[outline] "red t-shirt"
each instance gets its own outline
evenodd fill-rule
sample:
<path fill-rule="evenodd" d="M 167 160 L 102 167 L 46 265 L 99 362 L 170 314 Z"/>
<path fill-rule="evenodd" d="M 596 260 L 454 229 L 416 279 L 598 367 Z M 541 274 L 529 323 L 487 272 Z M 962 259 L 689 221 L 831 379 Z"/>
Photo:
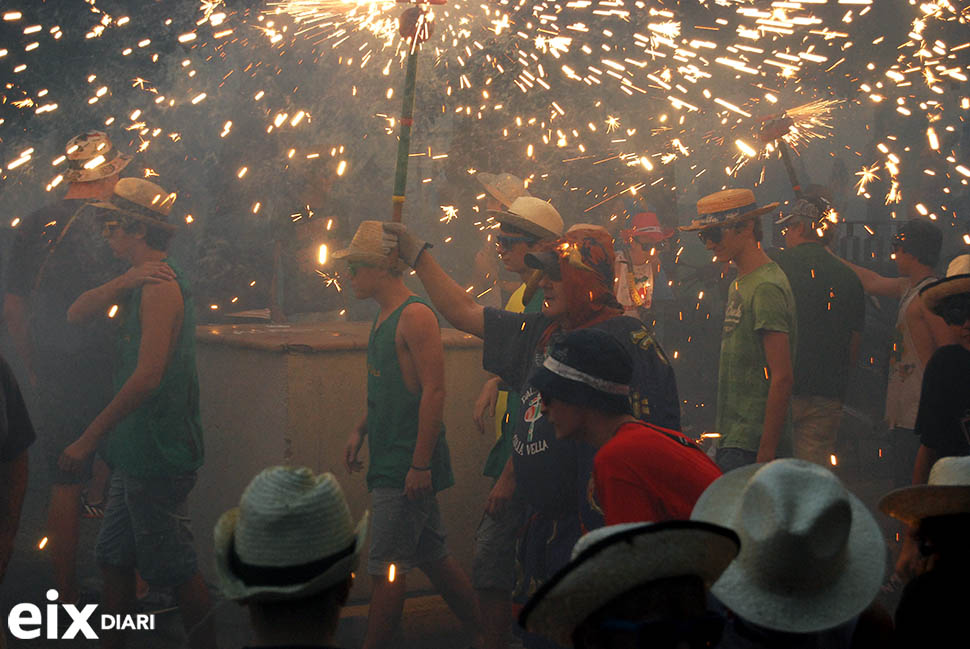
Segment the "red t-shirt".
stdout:
<path fill-rule="evenodd" d="M 678 520 L 689 519 L 694 505 L 706 487 L 723 473 L 704 452 L 677 442 L 658 430 L 639 421 L 621 425 L 615 434 L 597 453 L 594 460 L 594 474 L 597 499 L 603 509 L 607 525 L 628 522 Z M 687 439 L 680 433 L 663 429 L 666 433 Z"/>

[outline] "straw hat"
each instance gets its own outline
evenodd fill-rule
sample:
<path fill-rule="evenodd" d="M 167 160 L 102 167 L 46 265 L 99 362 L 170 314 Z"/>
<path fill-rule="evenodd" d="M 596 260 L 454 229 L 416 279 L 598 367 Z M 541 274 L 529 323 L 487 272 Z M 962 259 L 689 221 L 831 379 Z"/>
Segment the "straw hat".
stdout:
<path fill-rule="evenodd" d="M 490 195 L 501 203 L 506 209 L 518 198 L 522 196 L 531 196 L 527 189 L 523 180 L 509 173 L 502 173 L 497 175 L 483 172 L 476 175 L 476 177 Z"/>
<path fill-rule="evenodd" d="M 105 133 L 100 131 L 88 131 L 71 139 L 66 146 L 66 156 L 68 163 L 68 169 L 64 175 L 67 182 L 89 182 L 103 179 L 118 173 L 128 165 L 131 160 L 131 156 L 123 155 L 114 147 Z"/>
<path fill-rule="evenodd" d="M 661 523 L 627 523 L 598 528 L 580 538 L 573 549 L 571 561 L 540 587 L 521 611 L 518 623 L 528 631 L 546 636 L 565 646 L 572 646 L 571 635 L 577 626 L 611 600 L 635 588 L 651 581 L 680 576 L 698 575 L 708 588 L 738 553 L 739 541 L 735 532 L 720 526 L 694 521 L 670 521 Z"/>
<path fill-rule="evenodd" d="M 556 238 L 562 236 L 564 224 L 562 218 L 556 209 L 549 202 L 530 196 L 521 196 L 512 202 L 507 211 L 491 211 L 497 221 L 501 224 L 507 224 L 543 239 Z"/>
<path fill-rule="evenodd" d="M 110 196 L 105 200 L 92 203 L 93 206 L 103 209 L 120 212 L 126 216 L 166 230 L 174 232 L 178 227 L 167 222 L 173 204 L 176 198 L 176 193 L 170 193 L 155 183 L 139 178 L 122 178 L 117 181 Z"/>
<path fill-rule="evenodd" d="M 879 503 L 879 509 L 886 514 L 912 525 L 924 518 L 961 513 L 970 513 L 970 457 L 943 457 L 933 465 L 929 477 L 928 484 L 912 486 L 894 490 L 883 497 Z"/>
<path fill-rule="evenodd" d="M 953 295 L 965 293 L 970 293 L 970 255 L 965 254 L 956 257 L 951 261 L 947 269 L 946 277 L 925 286 L 920 293 L 926 307 L 934 312 L 943 300 Z"/>
<path fill-rule="evenodd" d="M 331 255 L 335 259 L 351 262 L 361 262 L 377 264 L 382 264 L 390 261 L 389 250 L 386 240 L 382 221 L 362 221 L 359 226 L 348 248 L 336 251 Z"/>
<path fill-rule="evenodd" d="M 310 469 L 276 466 L 264 470 L 253 479 L 243 493 L 239 506 L 224 513 L 217 522 L 214 532 L 216 571 L 223 593 L 228 599 L 261 601 L 303 598 L 322 591 L 348 578 L 356 567 L 366 534 L 368 514 L 364 514 L 355 529 L 347 503 L 339 484 L 331 472 L 315 476 Z"/>
<path fill-rule="evenodd" d="M 621 234 L 625 239 L 642 238 L 654 243 L 670 238 L 676 231 L 672 228 L 664 228 L 660 223 L 656 213 L 652 212 L 640 212 L 633 215 L 631 222 L 631 228 L 622 231 Z"/>
<path fill-rule="evenodd" d="M 741 539 L 741 551 L 710 591 L 743 619 L 769 629 L 795 633 L 808 633 L 832 628 L 848 621 L 869 606 L 878 592 L 884 576 L 886 548 L 878 525 L 866 506 L 846 489 L 830 470 L 803 460 L 785 459 L 763 464 L 749 465 L 729 472 L 709 485 L 696 504 L 691 517 L 734 529 Z"/>
<path fill-rule="evenodd" d="M 715 226 L 731 224 L 755 217 L 770 211 L 778 207 L 779 203 L 775 202 L 758 208 L 753 191 L 746 189 L 728 189 L 711 194 L 700 199 L 697 203 L 698 216 L 692 220 L 691 225 L 679 227 L 683 231 L 695 231 Z"/>

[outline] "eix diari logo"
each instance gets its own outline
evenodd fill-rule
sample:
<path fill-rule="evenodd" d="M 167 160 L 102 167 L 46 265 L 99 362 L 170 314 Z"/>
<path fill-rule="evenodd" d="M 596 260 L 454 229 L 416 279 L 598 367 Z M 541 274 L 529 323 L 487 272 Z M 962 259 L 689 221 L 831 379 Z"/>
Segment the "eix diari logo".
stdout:
<path fill-rule="evenodd" d="M 46 639 L 53 640 L 61 639 L 70 640 L 80 636 L 86 639 L 99 639 L 93 624 L 99 622 L 98 629 L 103 631 L 112 630 L 153 630 L 155 626 L 154 614 L 121 615 L 102 614 L 97 620 L 93 617 L 99 605 L 89 604 L 81 606 L 57 603 L 58 592 L 52 589 L 47 591 L 46 596 L 50 603 L 43 607 L 30 603 L 19 603 L 10 610 L 7 619 L 7 628 L 16 639 L 26 640 L 39 638 L 43 634 Z M 60 630 L 62 620 L 68 623 L 62 634 Z"/>

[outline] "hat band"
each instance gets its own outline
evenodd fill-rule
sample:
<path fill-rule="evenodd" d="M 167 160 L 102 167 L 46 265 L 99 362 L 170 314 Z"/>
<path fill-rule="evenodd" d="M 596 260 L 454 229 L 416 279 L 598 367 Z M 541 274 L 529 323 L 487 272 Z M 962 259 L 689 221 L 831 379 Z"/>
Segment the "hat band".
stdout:
<path fill-rule="evenodd" d="M 757 203 L 751 203 L 749 204 L 703 215 L 702 218 L 697 221 L 697 225 L 714 225 L 757 209 Z"/>
<path fill-rule="evenodd" d="M 544 360 L 543 365 L 544 368 L 561 377 L 582 383 L 602 392 L 619 395 L 629 395 L 630 391 L 630 386 L 599 378 L 567 365 L 550 356 Z"/>
<path fill-rule="evenodd" d="M 100 152 L 96 155 L 90 158 L 80 159 L 72 159 L 68 160 L 68 168 L 76 170 L 92 170 L 97 168 L 97 166 L 89 169 L 85 166 L 100 155 L 105 159 L 101 164 L 113 161 L 118 155 L 111 156 L 116 152 L 113 146 L 109 146 L 104 152 Z"/>
<path fill-rule="evenodd" d="M 229 557 L 230 567 L 234 574 L 238 577 L 248 586 L 273 586 L 277 587 L 290 586 L 306 583 L 323 574 L 341 560 L 352 555 L 356 548 L 357 543 L 356 539 L 346 548 L 335 554 L 310 562 L 291 566 L 279 567 L 258 566 L 244 562 L 238 555 L 235 548 L 235 541 L 233 537 L 229 550 Z"/>
<path fill-rule="evenodd" d="M 116 194 L 112 194 L 108 202 L 118 209 L 139 216 L 162 222 L 166 222 L 166 217 L 161 213 L 134 202 Z"/>

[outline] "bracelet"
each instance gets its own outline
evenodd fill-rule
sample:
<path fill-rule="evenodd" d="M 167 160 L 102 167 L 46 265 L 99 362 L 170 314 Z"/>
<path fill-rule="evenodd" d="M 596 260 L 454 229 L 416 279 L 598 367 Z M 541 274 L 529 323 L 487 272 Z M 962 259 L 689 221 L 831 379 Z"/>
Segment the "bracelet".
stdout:
<path fill-rule="evenodd" d="M 431 466 L 424 467 L 420 467 L 416 466 L 413 464 L 411 464 L 410 467 L 412 470 L 419 471 L 429 471 L 431 470 Z"/>

